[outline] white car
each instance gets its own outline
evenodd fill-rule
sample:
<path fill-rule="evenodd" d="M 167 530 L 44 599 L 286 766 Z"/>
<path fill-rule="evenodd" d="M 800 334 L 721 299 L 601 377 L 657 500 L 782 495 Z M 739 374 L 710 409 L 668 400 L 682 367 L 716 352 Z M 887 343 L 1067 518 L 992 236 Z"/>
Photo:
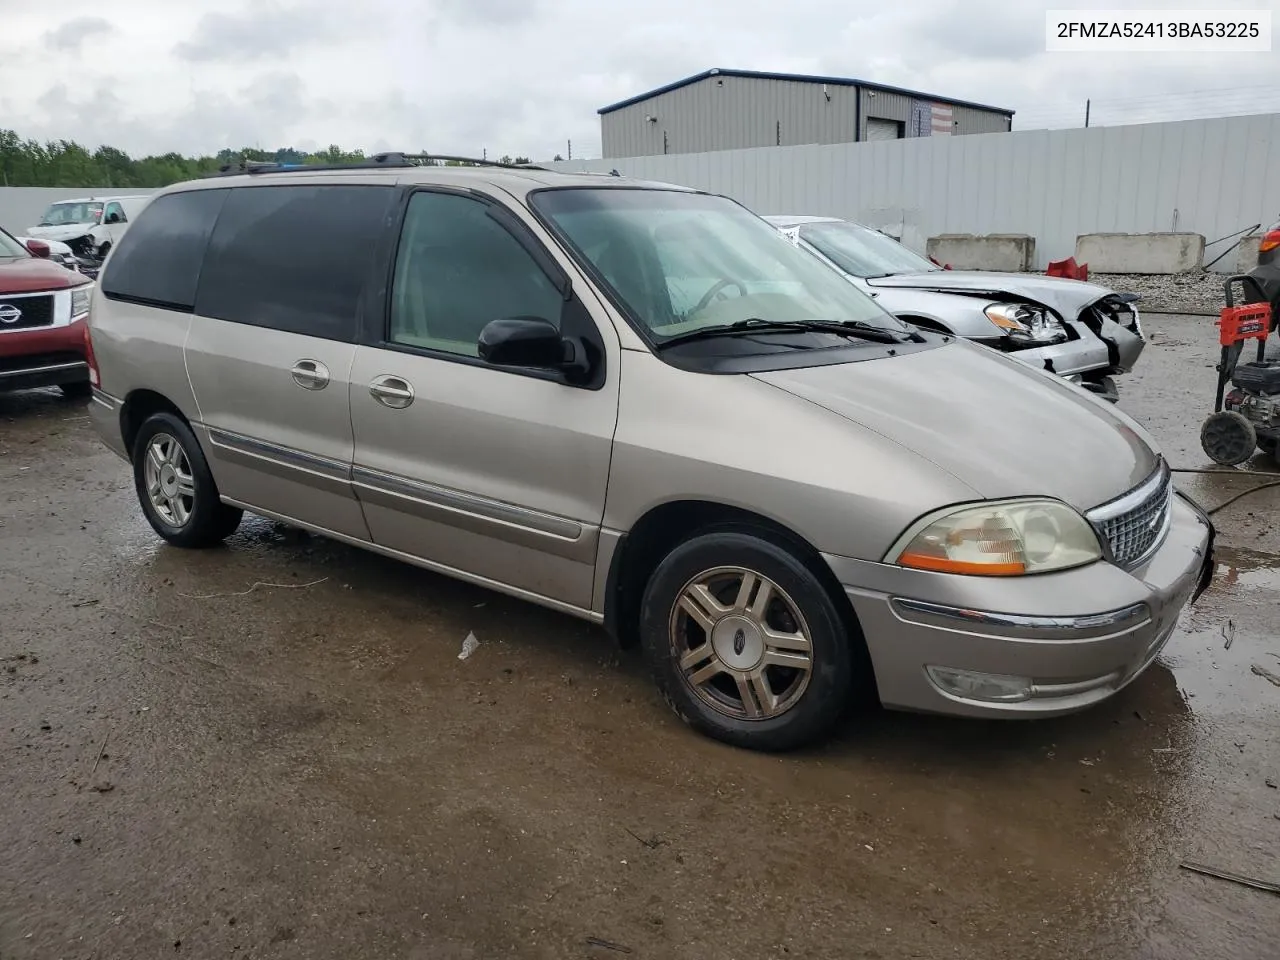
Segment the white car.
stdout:
<path fill-rule="evenodd" d="M 80 263 L 71 248 L 66 244 L 58 241 L 28 236 L 20 236 L 15 238 L 34 255 L 57 263 L 75 272 L 80 272 Z M 38 245 L 34 247 L 30 242 L 34 240 L 39 244 L 44 244 L 48 251 L 47 255 L 43 253 Z"/>
<path fill-rule="evenodd" d="M 1058 375 L 1114 402 L 1119 395 L 1112 376 L 1131 371 L 1145 345 L 1134 297 L 1095 284 L 1030 274 L 946 270 L 885 234 L 864 225 L 831 217 L 801 216 L 764 217 L 789 240 L 833 266 L 890 313 L 915 326 L 973 340 Z"/>
<path fill-rule="evenodd" d="M 26 237 L 58 242 L 68 245 L 78 259 L 101 261 L 125 233 L 129 224 L 149 201 L 150 197 L 146 195 L 78 198 L 55 202 L 46 209 L 37 224 L 26 231 Z"/>

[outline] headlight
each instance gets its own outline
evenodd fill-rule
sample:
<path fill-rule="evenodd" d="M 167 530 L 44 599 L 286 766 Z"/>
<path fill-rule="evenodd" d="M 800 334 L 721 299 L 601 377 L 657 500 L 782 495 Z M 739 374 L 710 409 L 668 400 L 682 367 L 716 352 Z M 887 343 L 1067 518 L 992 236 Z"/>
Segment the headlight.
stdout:
<path fill-rule="evenodd" d="M 81 318 L 89 313 L 93 284 L 88 283 L 73 288 L 71 294 L 71 315 L 73 320 Z"/>
<path fill-rule="evenodd" d="M 1056 500 L 1022 500 L 982 504 L 931 514 L 911 527 L 885 557 L 886 562 L 916 569 L 958 574 L 989 576 L 1015 576 L 1050 572 L 1089 564 L 1103 558 L 1096 532 L 1078 512 Z"/>
<path fill-rule="evenodd" d="M 1044 308 L 1018 303 L 1003 303 L 989 305 L 984 311 L 986 316 L 1006 337 L 1018 342 L 1043 344 L 1060 342 L 1068 336 L 1060 321 Z"/>

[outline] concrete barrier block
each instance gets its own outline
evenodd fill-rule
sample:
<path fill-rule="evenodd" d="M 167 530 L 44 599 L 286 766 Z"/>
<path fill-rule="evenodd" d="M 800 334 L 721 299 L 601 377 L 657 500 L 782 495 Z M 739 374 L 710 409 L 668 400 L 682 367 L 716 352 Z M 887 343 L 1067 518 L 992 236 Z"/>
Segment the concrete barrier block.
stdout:
<path fill-rule="evenodd" d="M 958 270 L 983 270 L 1003 272 L 1026 272 L 1035 266 L 1035 238 L 1028 235 L 1016 234 L 992 234 L 986 235 L 948 234 L 927 238 L 926 249 L 928 254 L 940 263 L 947 264 Z"/>
<path fill-rule="evenodd" d="M 1190 233 L 1158 233 L 1136 234 L 1104 233 L 1077 236 L 1075 257 L 1078 262 L 1088 263 L 1091 273 L 1144 274 L 1171 274 L 1189 272 L 1201 269 L 1203 265 L 1205 242 L 1203 235 Z"/>
<path fill-rule="evenodd" d="M 1236 252 L 1237 256 L 1235 272 L 1241 274 L 1246 274 L 1256 267 L 1259 253 L 1259 246 L 1262 238 L 1261 234 L 1246 236 L 1240 243 Z M 1227 257 L 1223 262 L 1227 262 L 1231 258 Z"/>

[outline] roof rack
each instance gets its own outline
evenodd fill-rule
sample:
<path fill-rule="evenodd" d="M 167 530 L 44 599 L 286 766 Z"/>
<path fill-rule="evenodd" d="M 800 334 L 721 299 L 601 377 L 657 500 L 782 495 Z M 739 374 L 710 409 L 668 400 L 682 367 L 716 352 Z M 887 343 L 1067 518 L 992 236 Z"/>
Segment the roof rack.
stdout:
<path fill-rule="evenodd" d="M 412 161 L 441 162 L 445 163 L 452 162 L 466 165 L 531 170 L 546 170 L 546 168 L 532 163 L 510 163 L 463 156 L 416 153 L 389 152 L 374 155 L 373 160 L 394 165 L 417 165 Z"/>
<path fill-rule="evenodd" d="M 385 152 L 376 154 L 366 160 L 342 164 L 307 164 L 266 161 L 242 161 L 221 166 L 214 176 L 255 175 L 269 173 L 301 171 L 313 172 L 379 168 L 407 168 L 426 165 L 443 165 L 451 162 L 463 165 L 529 170 L 545 170 L 546 168 L 530 163 L 517 164 L 460 156 L 419 153 Z"/>

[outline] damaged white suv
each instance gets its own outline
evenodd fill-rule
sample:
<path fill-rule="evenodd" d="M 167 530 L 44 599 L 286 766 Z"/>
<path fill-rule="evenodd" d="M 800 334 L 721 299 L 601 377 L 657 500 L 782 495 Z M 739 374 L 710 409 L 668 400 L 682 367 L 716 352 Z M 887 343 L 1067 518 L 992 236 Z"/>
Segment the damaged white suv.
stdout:
<path fill-rule="evenodd" d="M 151 198 L 144 195 L 70 199 L 50 204 L 41 216 L 39 223 L 26 231 L 26 237 L 63 243 L 70 247 L 78 260 L 103 261 L 113 245 L 122 238 L 129 225 Z"/>

